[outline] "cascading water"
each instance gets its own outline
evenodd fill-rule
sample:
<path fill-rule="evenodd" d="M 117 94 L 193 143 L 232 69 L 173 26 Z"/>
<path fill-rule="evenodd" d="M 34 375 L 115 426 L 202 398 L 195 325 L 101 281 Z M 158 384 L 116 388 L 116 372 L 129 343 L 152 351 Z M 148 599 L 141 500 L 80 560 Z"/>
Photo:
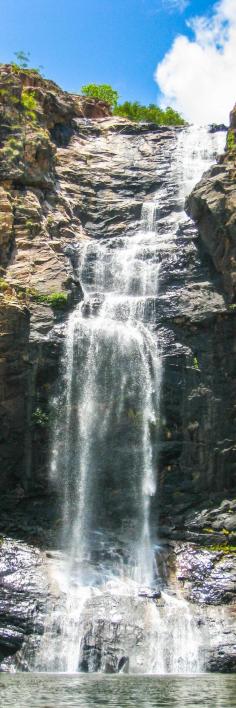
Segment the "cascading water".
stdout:
<path fill-rule="evenodd" d="M 151 502 L 158 488 L 158 430 L 160 418 L 161 356 L 155 324 L 155 316 L 163 254 L 176 248 L 177 229 L 186 219 L 183 199 L 223 146 L 222 134 L 210 135 L 206 129 L 189 128 L 178 133 L 169 168 L 153 200 L 144 202 L 139 230 L 132 235 L 84 242 L 80 252 L 80 278 L 84 292 L 84 300 L 69 318 L 60 398 L 56 400 L 57 416 L 52 454 L 51 477 L 63 492 L 63 544 L 65 555 L 57 572 L 57 580 L 66 600 L 50 616 L 36 664 L 39 669 L 70 671 L 87 670 L 111 670 L 122 670 L 129 667 L 131 671 L 179 672 L 200 670 L 201 635 L 196 619 L 185 602 L 164 593 L 158 606 L 151 597 L 159 584 L 154 561 L 157 528 L 153 531 L 151 520 Z M 124 648 L 115 665 L 109 647 L 116 642 Z M 133 633 L 138 626 L 144 638 L 141 649 L 139 633 Z M 108 636 L 103 636 L 106 619 L 109 624 Z M 175 186 L 171 196 L 169 190 L 170 177 Z M 124 626 L 124 638 L 119 627 Z"/>

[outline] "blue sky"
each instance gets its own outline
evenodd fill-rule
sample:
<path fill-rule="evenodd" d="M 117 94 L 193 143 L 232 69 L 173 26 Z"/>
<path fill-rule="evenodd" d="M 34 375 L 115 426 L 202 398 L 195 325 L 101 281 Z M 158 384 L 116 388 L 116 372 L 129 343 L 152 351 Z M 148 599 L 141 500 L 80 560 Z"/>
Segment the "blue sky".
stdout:
<path fill-rule="evenodd" d="M 120 93 L 121 100 L 138 100 L 144 103 L 160 101 L 160 92 L 154 74 L 156 68 L 172 50 L 177 37 L 183 36 L 193 43 L 197 29 L 186 24 L 191 18 L 200 15 L 205 18 L 214 14 L 214 3 L 207 0 L 150 0 L 0 0 L 0 61 L 5 62 L 12 60 L 15 52 L 20 49 L 31 52 L 31 65 L 43 65 L 45 75 L 54 80 L 67 90 L 78 92 L 82 84 L 91 82 L 112 84 Z M 171 87 L 173 95 L 172 105 L 179 102 L 174 95 L 176 88 Z M 220 4 L 235 3 L 236 0 L 220 0 Z M 162 76 L 162 92 L 166 94 L 165 81 Z"/>
<path fill-rule="evenodd" d="M 66 89 L 78 91 L 82 83 L 98 82 L 110 83 L 120 92 L 122 99 L 139 100 L 146 103 L 156 101 L 158 89 L 153 77 L 157 63 L 162 59 L 177 34 L 186 31 L 185 20 L 189 15 L 205 11 L 209 3 L 205 0 L 193 0 L 182 14 L 166 0 L 0 0 L 0 35 L 1 61 L 11 61 L 15 50 L 22 49 L 30 51 L 33 65 L 44 64 L 45 74 Z"/>

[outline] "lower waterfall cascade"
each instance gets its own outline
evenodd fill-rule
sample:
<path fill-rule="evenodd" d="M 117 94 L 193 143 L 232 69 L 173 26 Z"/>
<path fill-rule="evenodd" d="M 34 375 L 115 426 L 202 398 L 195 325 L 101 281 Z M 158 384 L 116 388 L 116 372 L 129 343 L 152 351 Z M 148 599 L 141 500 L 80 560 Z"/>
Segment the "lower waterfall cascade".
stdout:
<path fill-rule="evenodd" d="M 176 140 L 167 173 L 160 161 L 160 188 L 144 202 L 140 222 L 135 233 L 97 240 L 89 238 L 80 243 L 78 274 L 85 296 L 68 319 L 59 393 L 53 402 L 55 413 L 50 474 L 51 482 L 62 496 L 63 531 L 61 542 L 62 550 L 52 567 L 52 577 L 58 599 L 48 615 L 45 630 L 34 664 L 37 671 L 92 672 L 97 671 L 164 674 L 197 673 L 204 670 L 203 633 L 197 609 L 170 591 L 160 573 L 158 559 L 162 549 L 158 537 L 158 430 L 163 412 L 160 404 L 163 362 L 155 315 L 158 302 L 163 259 L 178 252 L 178 231 L 189 221 L 184 211 L 185 197 L 224 147 L 225 134 L 220 132 L 210 133 L 207 127 L 190 126 L 176 132 Z M 170 194 L 170 181 L 175 187 Z"/>

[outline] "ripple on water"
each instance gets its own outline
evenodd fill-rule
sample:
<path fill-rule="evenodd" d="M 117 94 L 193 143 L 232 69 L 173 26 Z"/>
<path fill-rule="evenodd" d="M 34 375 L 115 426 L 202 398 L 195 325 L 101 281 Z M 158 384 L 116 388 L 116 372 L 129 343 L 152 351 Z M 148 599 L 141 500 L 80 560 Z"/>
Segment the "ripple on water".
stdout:
<path fill-rule="evenodd" d="M 225 675 L 201 675 L 175 677 L 121 676 L 88 675 L 38 674 L 21 674 L 11 675 L 1 676 L 0 685 L 0 706 L 11 708 L 74 708 L 143 708 L 236 708 L 236 677 Z"/>

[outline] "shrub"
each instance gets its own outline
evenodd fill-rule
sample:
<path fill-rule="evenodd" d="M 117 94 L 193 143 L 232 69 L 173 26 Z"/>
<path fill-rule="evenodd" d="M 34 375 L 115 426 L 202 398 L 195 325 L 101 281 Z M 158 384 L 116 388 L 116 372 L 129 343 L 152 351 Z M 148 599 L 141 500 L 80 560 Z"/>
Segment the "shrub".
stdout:
<path fill-rule="evenodd" d="M 84 86 L 83 86 L 81 90 L 83 95 L 103 101 L 109 104 L 114 109 L 117 105 L 119 96 L 117 91 L 113 89 L 110 85 L 106 84 L 89 84 Z"/>
<path fill-rule="evenodd" d="M 48 300 L 49 304 L 54 308 L 59 309 L 65 308 L 68 303 L 68 295 L 67 293 L 59 292 L 55 292 L 48 296 Z"/>
<path fill-rule="evenodd" d="M 36 111 L 38 107 L 38 104 L 34 92 L 29 92 L 25 90 L 23 90 L 21 96 L 21 106 L 26 117 L 34 121 L 36 120 Z"/>
<path fill-rule="evenodd" d="M 235 146 L 236 148 L 235 140 L 234 131 L 231 129 L 229 129 L 227 135 L 227 150 L 232 150 Z"/>
<path fill-rule="evenodd" d="M 17 61 L 17 66 L 18 66 L 23 69 L 28 67 L 30 54 L 29 52 L 25 53 L 25 52 L 21 50 L 17 52 L 14 52 L 15 57 L 16 55 Z"/>
<path fill-rule="evenodd" d="M 30 52 L 25 53 L 25 52 L 21 50 L 13 54 L 16 56 L 17 61 L 15 62 L 16 61 L 11 62 L 11 65 L 16 73 L 23 71 L 27 73 L 31 73 L 32 72 L 36 74 L 41 75 L 41 71 L 44 67 L 40 65 L 39 67 L 35 68 L 30 68 L 29 66 L 30 56 Z"/>
<path fill-rule="evenodd" d="M 164 110 L 154 104 L 150 104 L 147 106 L 142 105 L 138 102 L 131 102 L 127 101 L 122 104 L 115 106 L 114 114 L 120 116 L 125 117 L 133 121 L 140 122 L 148 122 L 155 123 L 158 125 L 184 125 L 187 123 L 179 113 L 170 107 L 168 107 Z"/>
<path fill-rule="evenodd" d="M 54 309 L 62 309 L 66 307 L 68 303 L 68 293 L 60 292 L 56 292 L 49 294 L 41 294 L 32 290 L 29 292 L 29 296 L 35 301 L 44 304 L 48 304 Z"/>
<path fill-rule="evenodd" d="M 7 282 L 4 278 L 1 277 L 0 280 L 0 291 L 4 292 L 4 291 L 8 290 L 9 286 Z"/>
<path fill-rule="evenodd" d="M 41 427 L 45 427 L 48 425 L 49 419 L 48 415 L 42 411 L 42 409 L 38 407 L 34 412 L 32 416 L 32 420 L 34 424 L 35 425 Z"/>

